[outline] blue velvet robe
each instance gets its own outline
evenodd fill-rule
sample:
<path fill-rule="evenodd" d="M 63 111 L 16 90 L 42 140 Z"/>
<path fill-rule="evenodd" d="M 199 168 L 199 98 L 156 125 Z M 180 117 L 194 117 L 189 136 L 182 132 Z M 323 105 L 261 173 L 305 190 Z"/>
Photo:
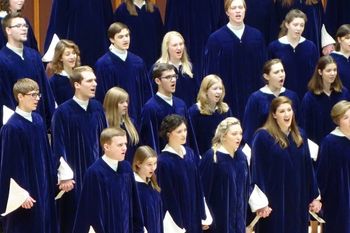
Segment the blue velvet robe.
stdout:
<path fill-rule="evenodd" d="M 107 125 L 102 105 L 97 101 L 93 99 L 90 100 L 86 111 L 81 107 L 72 99 L 70 99 L 58 107 L 53 115 L 52 124 L 52 145 L 54 154 L 57 160 L 62 156 L 74 172 L 75 187 L 71 192 L 64 194 L 62 198 L 59 201 L 59 209 L 61 232 L 71 232 L 79 197 L 81 193 L 84 175 L 89 166 L 101 156 L 101 151 L 99 143 L 100 134 Z"/>
<path fill-rule="evenodd" d="M 305 13 L 307 17 L 307 20 L 303 34 L 304 37 L 313 42 L 316 46 L 317 52 L 317 56 L 319 56 L 322 49 L 321 44 L 321 30 L 324 16 L 324 12 L 322 4 L 322 0 L 318 0 L 317 4 L 310 5 L 306 5 L 306 0 L 294 0 L 294 3 L 290 7 L 282 6 L 281 1 L 277 0 L 275 4 L 275 9 L 274 7 L 276 17 L 275 24 L 274 33 L 277 39 L 278 34 L 280 30 L 280 25 L 284 19 L 286 14 L 293 9 L 298 9 Z M 334 0 L 328 0 L 329 2 Z"/>
<path fill-rule="evenodd" d="M 350 140 L 344 136 L 342 136 L 331 133 L 332 134 L 327 135 L 322 142 L 319 153 L 318 161 L 317 177 L 322 199 L 323 216 L 326 222 L 323 226 L 323 233 L 350 232 L 350 214 L 349 195 L 350 189 L 349 178 L 350 170 L 349 172 L 350 164 Z"/>
<path fill-rule="evenodd" d="M 70 81 L 69 77 L 59 74 L 55 74 L 50 78 L 49 79 L 49 83 L 53 93 L 57 105 L 59 105 L 66 101 L 70 99 L 74 96 L 74 89 L 71 84 Z"/>
<path fill-rule="evenodd" d="M 166 142 L 158 136 L 159 134 L 160 125 L 163 119 L 167 116 L 171 114 L 177 114 L 188 118 L 188 115 L 186 105 L 182 100 L 174 96 L 173 97 L 173 105 L 171 106 L 157 95 L 155 95 L 151 98 L 150 98 L 144 106 L 142 112 L 140 128 L 140 136 L 142 144 L 148 145 L 154 149 L 158 153 L 165 147 Z"/>
<path fill-rule="evenodd" d="M 156 172 L 161 191 L 161 197 L 163 204 L 163 212 L 168 211 L 175 222 L 180 227 L 186 229 L 186 233 L 202 233 L 201 219 L 205 219 L 204 200 L 199 172 L 197 166 L 196 157 L 191 149 L 185 146 L 186 152 L 183 158 L 176 154 L 165 151 L 158 155 L 158 163 Z"/>
<path fill-rule="evenodd" d="M 108 27 L 109 27 L 113 20 L 113 15 L 112 4 L 110 0 L 76 0 L 72 1 L 66 0 L 54 0 L 51 11 L 51 15 L 45 43 L 47 49 L 55 32 L 59 36 L 57 37 L 68 39 L 74 41 L 79 47 L 81 54 L 81 58 L 82 64 L 93 66 L 99 57 L 103 55 L 107 50 L 110 43 L 107 34 Z"/>
<path fill-rule="evenodd" d="M 211 149 L 206 152 L 201 161 L 199 167 L 205 197 L 210 211 L 211 211 L 213 218 L 213 222 L 210 228 L 210 232 L 215 233 L 245 233 L 247 209 L 247 205 L 249 197 L 249 187 L 250 183 L 249 174 L 249 170 L 246 155 L 240 150 L 236 151 L 233 158 L 231 155 L 217 151 L 216 154 L 217 162 L 214 162 L 214 151 Z"/>
<path fill-rule="evenodd" d="M 141 206 L 144 225 L 148 232 L 157 233 L 163 233 L 163 214 L 162 203 L 160 193 L 153 188 L 150 183 L 141 182 L 136 179 L 136 184 L 138 191 Z"/>
<path fill-rule="evenodd" d="M 314 43 L 312 41 L 306 40 L 300 42 L 294 49 L 290 44 L 282 43 L 281 44 L 280 39 L 274 41 L 269 44 L 268 49 L 269 59 L 277 58 L 281 59 L 285 70 L 286 76 L 285 87 L 296 92 L 301 100 L 307 91 L 307 85 L 309 81 L 313 74 L 318 58 L 318 53 Z"/>
<path fill-rule="evenodd" d="M 207 40 L 210 34 L 222 26 L 228 21 L 225 13 L 223 0 L 212 0 L 208 1 L 196 0 L 166 0 L 165 19 L 165 27 L 166 31 L 177 31 L 184 37 L 189 56 L 193 65 L 193 72 L 200 77 L 202 76 L 202 62 L 203 54 Z"/>
<path fill-rule="evenodd" d="M 339 53 L 334 52 L 330 54 L 333 57 L 337 64 L 337 68 L 339 76 L 345 88 L 346 87 L 349 91 L 350 85 L 350 59 Z"/>
<path fill-rule="evenodd" d="M 327 30 L 330 34 L 331 36 L 335 37 L 337 29 L 342 25 L 345 24 L 349 24 L 350 22 L 350 17 L 349 13 L 350 7 L 350 1 L 346 0 L 328 0 L 326 5 L 325 8 L 325 15 L 324 19 Z"/>
<path fill-rule="evenodd" d="M 144 4 L 140 10 L 137 6 L 135 6 L 137 14 L 137 16 L 130 15 L 128 11 L 125 3 L 123 1 L 119 6 L 114 13 L 114 21 L 121 22 L 128 26 L 130 30 L 131 34 L 131 40 L 129 50 L 134 53 L 140 56 L 145 62 L 148 69 L 154 64 L 160 55 L 161 49 L 161 45 L 164 32 L 164 28 L 160 12 L 157 6 L 154 6 L 154 11 L 150 12 L 146 11 L 146 7 Z"/>
<path fill-rule="evenodd" d="M 199 90 L 198 79 L 196 76 L 191 77 L 186 74 L 182 74 L 182 66 L 180 66 L 178 70 L 176 68 L 176 72 L 178 76 L 178 78 L 176 82 L 176 90 L 174 94 L 174 95 L 183 100 L 188 108 L 193 105 L 196 101 L 198 90 Z"/>
<path fill-rule="evenodd" d="M 255 233 L 308 233 L 309 212 L 309 204 L 319 195 L 315 176 L 306 137 L 302 131 L 303 144 L 298 148 L 289 134 L 288 138 L 289 144 L 288 148 L 282 149 L 272 136 L 264 129 L 257 132 L 253 141 L 251 166 L 252 170 L 252 182 L 257 185 L 266 195 L 269 201 L 269 205 L 272 209 L 270 216 L 264 219 L 260 219 L 257 225 Z"/>
<path fill-rule="evenodd" d="M 217 74 L 223 81 L 226 91 L 225 101 L 230 107 L 232 109 L 233 115 L 239 118 L 243 116 L 245 105 L 250 94 L 261 86 L 262 86 L 261 78 L 263 65 L 266 60 L 266 54 L 265 43 L 262 35 L 258 30 L 247 25 L 245 27 L 241 40 L 226 26 L 223 27 L 210 35 L 206 46 L 204 58 L 204 75 L 213 74 Z"/>
<path fill-rule="evenodd" d="M 125 157 L 125 160 L 129 162 L 132 165 L 135 152 L 138 147 L 140 143 L 136 144 L 136 145 L 131 143 L 131 139 L 129 133 L 127 131 L 124 123 L 123 122 L 120 126 L 120 128 L 124 129 L 126 131 L 127 137 L 127 149 Z M 138 129 L 137 125 L 134 124 L 134 126 L 136 129 L 136 130 Z M 134 123 L 133 119 L 132 122 Z"/>
<path fill-rule="evenodd" d="M 301 110 L 301 116 L 300 126 L 306 131 L 308 138 L 318 144 L 321 143 L 322 139 L 328 134 L 335 128 L 335 124 L 331 118 L 330 113 L 333 106 L 338 102 L 342 100 L 350 100 L 350 96 L 347 89 L 343 89 L 342 92 L 338 92 L 332 91 L 331 95 L 329 96 L 324 93 L 317 95 L 309 91 L 305 95 L 302 101 Z"/>
<path fill-rule="evenodd" d="M 118 167 L 116 172 L 100 157 L 87 171 L 84 179 L 84 183 L 77 211 L 76 220 L 75 218 L 73 233 L 77 233 L 88 232 L 91 225 L 96 233 L 143 233 L 143 222 L 139 199 L 133 172 L 129 163 L 124 161 L 118 162 Z"/>
<path fill-rule="evenodd" d="M 196 138 L 197 146 L 200 155 L 204 155 L 207 150 L 211 148 L 212 144 L 211 141 L 214 136 L 216 128 L 220 122 L 228 117 L 233 116 L 230 109 L 225 113 L 220 113 L 216 111 L 211 115 L 204 115 L 200 113 L 199 109 L 197 104 L 195 104 L 190 107 L 188 111 L 191 124 L 193 128 L 194 134 Z"/>
<path fill-rule="evenodd" d="M 24 42 L 24 45 L 38 51 L 37 41 L 36 40 L 32 27 L 30 23 L 27 19 L 25 19 L 26 23 L 30 26 L 28 28 L 27 41 Z M 0 48 L 1 48 L 5 46 L 7 42 L 7 38 L 6 38 L 2 29 L 2 27 L 0 27 Z M 2 19 L 4 18 L 0 17 L 0 21 L 4 20 Z"/>
<path fill-rule="evenodd" d="M 55 186 L 57 183 L 57 178 L 55 170 L 54 161 L 49 145 L 47 136 L 46 127 L 40 115 L 36 113 L 32 113 L 33 123 L 18 114 L 14 113 L 7 123 L 1 128 L 0 138 L 1 142 L 0 147 L 0 213 L 5 212 L 9 189 L 10 181 L 12 177 L 21 187 L 25 189 L 36 202 L 31 209 L 25 209 L 21 207 L 3 218 L 3 230 L 7 233 L 39 233 L 57 233 L 56 212 L 54 198 Z"/>
<path fill-rule="evenodd" d="M 267 119 L 271 102 L 276 96 L 271 93 L 266 93 L 265 89 L 260 89 L 252 94 L 249 98 L 246 106 L 243 121 L 243 136 L 244 142 L 249 144 L 251 146 L 256 130 L 263 126 Z M 285 90 L 278 96 L 285 96 L 292 100 L 293 106 L 293 110 L 297 120 L 299 119 L 300 109 L 300 101 L 297 94 L 290 90 L 282 88 Z"/>
<path fill-rule="evenodd" d="M 146 101 L 152 96 L 152 87 L 147 72 L 146 67 L 142 59 L 136 55 L 128 51 L 127 57 L 125 61 L 122 60 L 113 53 L 109 51 L 96 62 L 95 68 L 97 80 L 96 98 L 103 103 L 105 95 L 109 89 L 115 86 L 118 86 L 124 89 L 129 95 L 129 103 L 130 101 L 129 112 L 130 116 L 134 119 L 139 119 L 141 115 L 141 110 Z"/>
<path fill-rule="evenodd" d="M 40 91 L 42 97 L 38 105 L 36 112 L 40 113 L 43 118 L 45 123 L 49 127 L 51 120 L 51 118 L 55 108 L 54 97 L 48 82 L 41 58 L 40 54 L 36 51 L 28 47 L 24 47 L 23 53 L 24 61 L 21 57 L 5 46 L 0 50 L 0 98 L 5 105 L 10 108 L 14 110 L 17 105 L 17 103 L 13 95 L 13 86 L 18 79 L 24 78 L 28 78 L 32 79 L 38 83 Z M 1 120 L 0 127 L 2 124 Z"/>

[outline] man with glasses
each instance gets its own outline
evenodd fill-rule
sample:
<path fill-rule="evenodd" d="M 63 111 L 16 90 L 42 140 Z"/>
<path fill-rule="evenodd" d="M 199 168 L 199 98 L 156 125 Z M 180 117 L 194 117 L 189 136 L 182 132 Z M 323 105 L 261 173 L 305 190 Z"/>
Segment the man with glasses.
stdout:
<path fill-rule="evenodd" d="M 45 125 L 41 116 L 34 112 L 40 103 L 39 85 L 34 81 L 27 78 L 20 79 L 14 84 L 13 91 L 14 97 L 18 103 L 15 112 L 2 128 L 0 134 L 0 213 L 5 215 L 2 220 L 4 233 L 36 233 L 40 232 L 45 233 L 57 233 L 56 212 L 54 198 L 55 185 L 59 183 L 59 189 L 66 191 L 70 191 L 74 186 L 73 175 L 66 176 L 64 181 L 57 182 L 57 176 L 55 163 L 49 145 Z M 60 175 L 62 170 L 58 169 Z"/>
<path fill-rule="evenodd" d="M 152 75 L 154 82 L 158 85 L 158 90 L 155 96 L 151 97 L 146 103 L 143 108 L 141 117 L 140 136 L 143 143 L 148 145 L 152 148 L 159 153 L 164 147 L 166 143 L 158 135 L 160 125 L 163 119 L 168 115 L 173 114 L 177 114 L 186 117 L 188 116 L 187 109 L 185 102 L 179 98 L 172 96 L 176 88 L 176 83 L 178 76 L 176 75 L 175 68 L 173 65 L 165 63 L 156 63 L 153 68 Z"/>
<path fill-rule="evenodd" d="M 11 92 L 14 84 L 19 78 L 26 77 L 36 81 L 38 84 L 42 94 L 42 99 L 38 104 L 37 110 L 43 118 L 45 123 L 49 127 L 51 117 L 55 107 L 54 98 L 48 82 L 42 62 L 40 54 L 36 51 L 28 47 L 24 46 L 24 43 L 27 39 L 28 29 L 28 25 L 23 17 L 17 13 L 7 14 L 2 21 L 2 28 L 8 40 L 7 44 L 0 51 L 0 100 L 1 108 L 5 105 L 9 108 L 14 110 L 16 106 L 16 102 Z M 3 116 L 1 116 L 0 127 L 2 126 L 2 120 Z"/>
<path fill-rule="evenodd" d="M 96 98 L 102 103 L 103 103 L 105 95 L 110 88 L 117 86 L 126 90 L 129 95 L 130 104 L 129 107 L 129 114 L 136 122 L 140 117 L 142 107 L 149 98 L 153 95 L 151 83 L 148 77 L 147 70 L 144 61 L 138 56 L 128 51 L 130 43 L 130 32 L 127 26 L 116 21 L 115 23 L 111 24 L 108 30 L 108 36 L 111 43 L 110 50 L 97 61 L 95 66 L 98 85 L 96 92 Z"/>

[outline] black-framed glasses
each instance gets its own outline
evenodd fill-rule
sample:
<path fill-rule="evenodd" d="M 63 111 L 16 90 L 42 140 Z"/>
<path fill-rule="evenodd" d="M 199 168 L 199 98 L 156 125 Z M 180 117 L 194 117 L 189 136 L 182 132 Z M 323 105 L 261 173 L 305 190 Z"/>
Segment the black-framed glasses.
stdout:
<path fill-rule="evenodd" d="M 26 93 L 28 94 L 23 94 L 26 95 L 30 96 L 35 99 L 40 98 L 42 97 L 41 93 Z"/>
<path fill-rule="evenodd" d="M 172 75 L 168 75 L 163 77 L 160 77 L 160 79 L 164 79 L 169 80 L 169 81 L 173 79 L 177 80 L 178 79 L 178 75 L 176 74 Z"/>
<path fill-rule="evenodd" d="M 22 28 L 27 28 L 28 30 L 29 26 L 29 25 L 25 23 L 26 24 L 17 24 L 9 26 L 9 28 L 19 28 L 17 29 Z"/>

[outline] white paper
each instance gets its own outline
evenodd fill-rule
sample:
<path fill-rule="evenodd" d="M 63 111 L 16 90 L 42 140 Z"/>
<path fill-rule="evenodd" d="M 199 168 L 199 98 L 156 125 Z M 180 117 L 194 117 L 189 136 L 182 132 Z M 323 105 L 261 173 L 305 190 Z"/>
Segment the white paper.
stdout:
<path fill-rule="evenodd" d="M 327 31 L 324 24 L 323 23 L 321 30 L 321 44 L 322 48 L 326 46 L 331 44 L 335 44 L 336 43 L 334 39 L 330 35 Z"/>
<path fill-rule="evenodd" d="M 9 119 L 14 113 L 14 111 L 6 106 L 4 105 L 2 106 L 3 110 L 3 120 L 2 118 L 3 125 L 5 125 Z"/>
<path fill-rule="evenodd" d="M 186 231 L 185 229 L 181 228 L 176 224 L 168 211 L 167 211 L 163 220 L 163 223 L 164 233 L 185 233 Z"/>
<path fill-rule="evenodd" d="M 95 232 L 92 226 L 90 226 L 88 233 L 95 233 Z"/>
<path fill-rule="evenodd" d="M 53 58 L 55 50 L 55 48 L 60 39 L 59 38 L 56 34 L 54 34 L 48 49 L 42 58 L 42 61 L 45 62 L 51 62 Z"/>
<path fill-rule="evenodd" d="M 269 203 L 268 200 L 266 196 L 260 189 L 257 185 L 254 185 L 254 188 L 251 195 L 250 195 L 248 203 L 249 203 L 250 207 L 252 212 L 256 212 L 257 210 L 265 207 L 268 206 Z"/>
<path fill-rule="evenodd" d="M 30 196 L 28 192 L 17 184 L 14 179 L 11 178 L 10 181 L 10 185 L 7 203 L 6 210 L 5 212 L 1 214 L 1 216 L 5 216 L 10 213 L 19 208 L 24 203 L 26 199 Z"/>
<path fill-rule="evenodd" d="M 242 150 L 246 156 L 247 158 L 248 164 L 250 167 L 251 153 L 251 149 L 247 143 L 246 143 L 242 149 Z"/>
<path fill-rule="evenodd" d="M 316 213 L 309 211 L 310 214 L 320 223 L 326 223 L 325 220 L 318 216 Z"/>
<path fill-rule="evenodd" d="M 60 157 L 60 165 L 58 169 L 58 181 L 60 182 L 62 180 L 70 180 L 74 178 L 74 174 L 73 171 L 63 157 Z"/>
<path fill-rule="evenodd" d="M 66 191 L 62 190 L 56 195 L 55 200 L 57 200 L 61 198 L 65 192 Z"/>
<path fill-rule="evenodd" d="M 257 215 L 256 215 L 254 219 L 252 221 L 246 228 L 246 232 L 252 232 L 254 227 L 261 217 Z"/>
<path fill-rule="evenodd" d="M 208 226 L 212 224 L 213 220 L 207 204 L 206 201 L 205 197 L 204 199 L 205 209 L 206 219 L 201 221 L 202 223 L 202 225 L 204 225 Z"/>
<path fill-rule="evenodd" d="M 316 143 L 309 139 L 308 138 L 308 143 L 310 155 L 313 160 L 315 161 L 317 160 L 319 147 Z"/>

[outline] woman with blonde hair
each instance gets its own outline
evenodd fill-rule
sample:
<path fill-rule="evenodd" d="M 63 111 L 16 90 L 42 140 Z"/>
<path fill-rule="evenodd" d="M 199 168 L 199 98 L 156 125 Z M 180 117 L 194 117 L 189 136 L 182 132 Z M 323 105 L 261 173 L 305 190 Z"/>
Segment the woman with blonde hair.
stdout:
<path fill-rule="evenodd" d="M 189 108 L 195 101 L 196 94 L 198 90 L 198 85 L 197 80 L 192 71 L 192 65 L 189 58 L 186 47 L 184 38 L 179 32 L 171 31 L 166 33 L 163 39 L 161 49 L 161 55 L 156 63 L 169 63 L 175 66 L 178 77 L 176 85 L 176 90 L 174 94 L 177 97 L 181 98 L 186 104 Z"/>
<path fill-rule="evenodd" d="M 67 100 L 72 98 L 74 94 L 73 88 L 70 83 L 70 77 L 72 74 L 74 68 L 80 66 L 80 51 L 77 45 L 73 41 L 62 39 L 56 44 L 54 55 L 51 63 L 51 67 L 53 70 L 54 74 L 49 80 L 50 86 L 53 92 L 55 99 L 56 103 L 59 105 Z"/>
<path fill-rule="evenodd" d="M 324 218 L 326 222 L 323 229 L 323 233 L 344 232 L 350 232 L 350 224 L 349 219 L 350 213 L 349 198 L 350 186 L 349 182 L 350 166 L 350 102 L 343 100 L 334 105 L 331 111 L 331 116 L 334 122 L 337 126 L 331 133 L 326 136 L 322 142 L 319 153 L 318 162 L 317 177 L 322 199 Z"/>
<path fill-rule="evenodd" d="M 225 96 L 225 88 L 220 77 L 216 75 L 207 75 L 202 81 L 197 97 L 197 103 L 193 104 L 188 110 L 189 114 L 189 118 L 194 131 L 194 134 L 196 138 L 196 142 L 199 153 L 202 155 L 210 148 L 211 140 L 214 135 L 217 125 L 223 120 L 228 117 L 232 115 L 231 111 L 229 107 L 223 100 Z"/>
<path fill-rule="evenodd" d="M 288 88 L 296 92 L 301 100 L 302 99 L 307 90 L 307 84 L 314 71 L 319 56 L 319 52 L 313 42 L 302 36 L 307 20 L 306 14 L 297 9 L 289 11 L 281 25 L 281 29 L 279 38 L 269 44 L 268 49 L 269 58 L 280 58 L 283 64 L 286 74 L 288 78 L 285 85 Z"/>
<path fill-rule="evenodd" d="M 157 167 L 157 154 L 153 149 L 148 146 L 141 146 L 137 148 L 134 156 L 132 166 L 138 191 L 142 212 L 144 223 L 144 225 L 148 232 L 157 233 L 163 233 L 163 221 L 162 204 L 160 194 L 160 188 L 158 185 L 155 174 L 155 171 Z"/>
<path fill-rule="evenodd" d="M 246 156 L 239 147 L 242 139 L 242 129 L 239 120 L 233 117 L 228 117 L 219 123 L 216 129 L 215 134 L 212 140 L 212 148 L 206 152 L 200 162 L 199 169 L 201 176 L 202 184 L 206 200 L 213 215 L 213 223 L 211 227 L 211 232 L 216 233 L 246 233 L 246 224 L 247 206 L 250 193 L 250 179 L 248 163 Z M 252 206 L 252 210 L 262 217 L 267 217 L 271 211 L 266 202 L 258 205 Z"/>
<path fill-rule="evenodd" d="M 132 163 L 134 154 L 137 147 L 139 143 L 139 135 L 133 122 L 134 120 L 129 117 L 128 109 L 129 103 L 129 96 L 127 92 L 123 89 L 119 87 L 113 87 L 106 93 L 103 104 L 104 109 L 107 120 L 109 127 L 115 127 L 124 129 L 126 131 L 128 140 L 128 149 L 126 153 L 126 160 Z"/>
<path fill-rule="evenodd" d="M 319 193 L 311 159 L 306 134 L 297 127 L 291 100 L 285 96 L 281 96 L 276 98 L 271 102 L 269 114 L 267 120 L 264 125 L 255 135 L 252 145 L 252 183 L 257 185 L 267 197 L 273 211 L 269 218 L 262 219 L 257 223 L 256 233 L 308 233 L 309 211 L 318 213 L 322 205 L 318 199 Z"/>
<path fill-rule="evenodd" d="M 344 88 L 338 74 L 338 67 L 335 60 L 330 55 L 321 57 L 318 61 L 315 71 L 308 84 L 309 91 L 305 95 L 302 101 L 301 112 L 301 126 L 306 132 L 309 138 L 318 144 L 335 126 L 330 116 L 331 109 L 335 104 L 341 100 L 350 100 L 350 96 L 348 90 Z"/>

